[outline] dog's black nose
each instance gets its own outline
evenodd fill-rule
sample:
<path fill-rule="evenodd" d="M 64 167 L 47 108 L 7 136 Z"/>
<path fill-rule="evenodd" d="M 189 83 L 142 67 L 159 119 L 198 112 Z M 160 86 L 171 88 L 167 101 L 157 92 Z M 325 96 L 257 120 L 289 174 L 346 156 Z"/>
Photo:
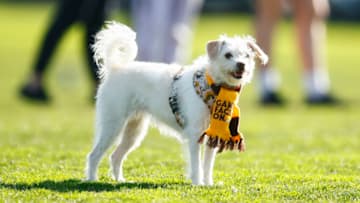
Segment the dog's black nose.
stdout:
<path fill-rule="evenodd" d="M 238 62 L 237 64 L 236 62 L 237 71 L 242 72 L 244 71 L 245 64 L 240 62 Z"/>

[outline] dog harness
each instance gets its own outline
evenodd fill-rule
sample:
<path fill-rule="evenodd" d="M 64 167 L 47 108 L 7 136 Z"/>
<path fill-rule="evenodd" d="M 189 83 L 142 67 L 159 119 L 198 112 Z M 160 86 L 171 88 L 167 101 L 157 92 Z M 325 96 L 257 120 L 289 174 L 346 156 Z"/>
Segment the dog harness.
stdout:
<path fill-rule="evenodd" d="M 225 149 L 233 150 L 236 149 L 241 150 L 243 139 L 242 134 L 238 131 L 239 125 L 240 110 L 236 103 L 238 97 L 242 86 L 236 87 L 231 87 L 224 85 L 216 85 L 210 75 L 203 69 L 202 69 L 195 72 L 193 78 L 193 85 L 196 92 L 208 107 L 211 115 L 209 126 L 200 137 L 198 141 L 199 143 L 203 143 L 205 135 L 208 136 L 207 145 L 213 148 L 219 147 L 218 153 L 222 152 Z M 169 99 L 170 106 L 175 116 L 176 120 L 181 127 L 185 127 L 185 120 L 179 110 L 179 105 L 177 97 L 177 90 L 174 84 L 182 75 L 182 69 L 174 76 L 174 80 L 171 93 Z"/>
<path fill-rule="evenodd" d="M 173 81 L 171 85 L 171 89 L 170 93 L 169 100 L 170 107 L 174 115 L 176 120 L 180 127 L 184 128 L 185 126 L 185 119 L 183 115 L 180 111 L 178 97 L 178 90 L 176 84 L 178 80 L 182 77 L 184 68 L 183 67 L 179 69 L 179 70 L 175 75 L 173 78 Z"/>

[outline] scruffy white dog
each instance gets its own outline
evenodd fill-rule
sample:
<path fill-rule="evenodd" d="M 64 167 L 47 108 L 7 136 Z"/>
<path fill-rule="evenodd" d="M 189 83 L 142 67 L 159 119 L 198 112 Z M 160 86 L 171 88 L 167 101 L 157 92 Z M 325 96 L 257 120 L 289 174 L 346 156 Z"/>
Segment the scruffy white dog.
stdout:
<path fill-rule="evenodd" d="M 202 133 L 209 125 L 210 113 L 208 107 L 195 91 L 193 84 L 193 77 L 197 70 L 204 69 L 211 76 L 215 84 L 224 85 L 232 87 L 242 86 L 251 81 L 256 59 L 260 59 L 263 63 L 267 62 L 267 57 L 251 37 L 239 37 L 229 38 L 222 35 L 218 40 L 207 42 L 207 55 L 201 57 L 192 65 L 184 67 L 173 64 L 154 63 L 134 61 L 137 54 L 137 46 L 135 40 L 136 35 L 131 29 L 124 25 L 112 22 L 96 35 L 96 41 L 94 45 L 95 55 L 94 57 L 100 67 L 100 72 L 102 81 L 97 94 L 96 111 L 96 123 L 94 147 L 88 156 L 87 165 L 87 180 L 96 180 L 98 164 L 107 149 L 117 142 L 117 146 L 110 158 L 110 162 L 114 178 L 119 181 L 125 181 L 123 174 L 123 161 L 130 152 L 140 145 L 146 134 L 151 120 L 161 129 L 165 129 L 181 140 L 187 141 L 190 155 L 190 177 L 194 185 L 213 185 L 212 172 L 217 148 L 205 147 L 203 162 L 201 158 L 200 146 L 198 140 Z M 169 98 L 173 94 L 177 98 L 175 107 L 169 106 Z M 174 115 L 175 111 L 181 115 L 180 120 Z"/>

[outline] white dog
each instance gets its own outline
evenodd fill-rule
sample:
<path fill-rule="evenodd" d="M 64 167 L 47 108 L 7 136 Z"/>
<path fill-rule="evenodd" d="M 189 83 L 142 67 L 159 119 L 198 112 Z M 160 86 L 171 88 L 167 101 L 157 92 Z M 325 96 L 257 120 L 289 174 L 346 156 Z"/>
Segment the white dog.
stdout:
<path fill-rule="evenodd" d="M 193 83 L 194 74 L 202 70 L 208 73 L 216 84 L 232 87 L 242 86 L 251 81 L 255 65 L 255 59 L 260 59 L 263 63 L 267 62 L 267 57 L 251 37 L 238 37 L 230 38 L 223 36 L 218 40 L 207 42 L 207 56 L 202 56 L 193 64 L 184 68 L 178 65 L 134 61 L 137 53 L 137 46 L 135 40 L 136 34 L 129 28 L 124 25 L 113 22 L 107 24 L 106 28 L 97 34 L 94 46 L 95 58 L 99 65 L 102 81 L 97 94 L 96 111 L 96 123 L 94 147 L 88 156 L 87 165 L 87 180 L 96 180 L 98 164 L 103 155 L 110 146 L 117 142 L 117 147 L 110 157 L 110 162 L 114 178 L 119 181 L 124 181 L 122 166 L 126 156 L 139 145 L 144 138 L 151 120 L 155 121 L 156 125 L 162 129 L 167 129 L 180 139 L 188 142 L 190 161 L 190 177 L 194 185 L 213 185 L 212 172 L 217 148 L 205 147 L 203 162 L 201 158 L 200 145 L 198 141 L 204 130 L 209 126 L 210 114 L 208 107 L 196 92 Z M 173 102 L 169 105 L 169 98 L 177 98 Z"/>

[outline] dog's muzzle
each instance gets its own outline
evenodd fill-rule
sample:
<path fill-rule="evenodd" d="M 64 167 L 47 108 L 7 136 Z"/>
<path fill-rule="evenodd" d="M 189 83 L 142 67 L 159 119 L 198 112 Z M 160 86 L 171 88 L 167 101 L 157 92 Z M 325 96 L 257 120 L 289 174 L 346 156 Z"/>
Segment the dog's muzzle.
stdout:
<path fill-rule="evenodd" d="M 239 61 L 236 65 L 236 70 L 232 72 L 231 73 L 232 76 L 237 79 L 241 79 L 243 76 L 243 74 L 245 70 L 245 64 L 240 62 Z"/>

